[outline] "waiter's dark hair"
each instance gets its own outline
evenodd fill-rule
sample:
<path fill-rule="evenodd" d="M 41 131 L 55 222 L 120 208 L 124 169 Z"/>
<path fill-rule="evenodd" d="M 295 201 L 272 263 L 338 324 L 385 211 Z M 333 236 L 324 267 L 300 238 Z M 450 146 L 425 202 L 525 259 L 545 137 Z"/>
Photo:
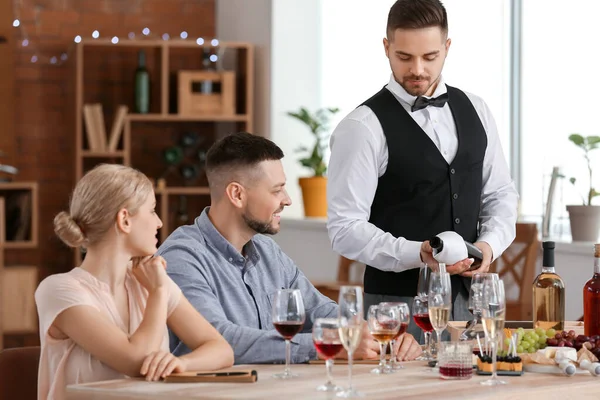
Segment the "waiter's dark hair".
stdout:
<path fill-rule="evenodd" d="M 394 33 L 396 29 L 419 29 L 438 26 L 446 36 L 448 32 L 448 22 L 446 10 L 440 0 L 397 0 L 390 9 L 388 16 L 386 32 L 388 40 L 393 40 Z"/>

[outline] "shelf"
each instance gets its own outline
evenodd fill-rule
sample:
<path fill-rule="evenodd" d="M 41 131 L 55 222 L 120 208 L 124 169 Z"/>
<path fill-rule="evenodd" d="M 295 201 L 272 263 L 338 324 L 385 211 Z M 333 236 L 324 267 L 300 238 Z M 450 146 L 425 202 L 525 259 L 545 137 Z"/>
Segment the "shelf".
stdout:
<path fill-rule="evenodd" d="M 166 46 L 171 47 L 194 48 L 214 47 L 210 43 L 213 38 L 203 38 L 205 42 L 201 45 L 196 43 L 196 38 L 192 38 L 184 40 L 180 39 L 160 40 L 162 39 L 130 39 L 120 38 L 118 43 L 114 44 L 112 43 L 110 38 L 104 38 L 94 39 L 86 38 L 81 41 L 79 45 L 92 46 L 104 46 L 111 47 L 115 46 L 126 47 L 159 47 Z M 254 46 L 250 43 L 244 42 L 219 42 L 219 45 L 215 47 L 242 49 Z"/>
<path fill-rule="evenodd" d="M 37 242 L 30 240 L 26 241 L 5 241 L 2 243 L 2 247 L 7 250 L 14 249 L 32 249 L 37 247 Z"/>
<path fill-rule="evenodd" d="M 247 122 L 248 116 L 243 114 L 237 115 L 189 115 L 167 114 L 128 114 L 125 120 L 136 122 L 191 122 L 195 121 L 216 122 Z"/>
<path fill-rule="evenodd" d="M 124 157 L 126 152 L 122 151 L 107 152 L 101 151 L 97 151 L 83 150 L 81 153 L 82 157 L 95 158 L 103 158 L 120 157 Z"/>
<path fill-rule="evenodd" d="M 179 195 L 209 195 L 210 191 L 209 187 L 164 187 L 166 188 L 156 189 L 156 194 Z"/>
<path fill-rule="evenodd" d="M 37 188 L 37 182 L 0 182 L 0 190 L 36 190 Z"/>

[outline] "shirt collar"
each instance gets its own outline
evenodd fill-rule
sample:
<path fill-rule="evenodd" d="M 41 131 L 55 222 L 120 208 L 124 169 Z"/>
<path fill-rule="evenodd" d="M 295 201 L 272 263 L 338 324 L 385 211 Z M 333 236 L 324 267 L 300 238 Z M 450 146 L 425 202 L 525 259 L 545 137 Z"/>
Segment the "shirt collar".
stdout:
<path fill-rule="evenodd" d="M 211 208 L 207 206 L 196 220 L 196 225 L 203 235 L 206 241 L 225 257 L 227 260 L 236 265 L 244 264 L 246 260 L 242 254 L 218 231 L 208 216 L 208 212 Z M 244 251 L 247 257 L 247 260 L 254 264 L 255 264 L 259 261 L 260 257 L 253 239 L 251 239 L 244 247 Z"/>
<path fill-rule="evenodd" d="M 395 95 L 395 97 L 399 100 L 409 106 L 413 105 L 417 97 L 410 94 L 397 82 L 392 72 L 387 88 Z M 436 97 L 442 94 L 447 92 L 447 88 L 442 75 L 440 79 L 436 88 L 432 96 L 423 96 L 427 98 Z"/>

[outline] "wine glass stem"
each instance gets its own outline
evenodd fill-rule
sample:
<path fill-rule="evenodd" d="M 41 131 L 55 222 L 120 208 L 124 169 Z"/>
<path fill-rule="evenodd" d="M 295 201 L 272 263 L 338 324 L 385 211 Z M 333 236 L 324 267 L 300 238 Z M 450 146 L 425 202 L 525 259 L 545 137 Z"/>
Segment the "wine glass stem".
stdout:
<path fill-rule="evenodd" d="M 441 340 L 441 336 L 443 332 L 443 330 L 441 330 L 435 329 L 437 342 L 436 343 L 436 354 L 439 358 L 439 352 Z"/>
<path fill-rule="evenodd" d="M 333 384 L 332 374 L 333 360 L 330 358 L 326 360 L 326 364 L 327 382 L 327 386 L 332 386 Z"/>
<path fill-rule="evenodd" d="M 380 359 L 379 368 L 381 373 L 385 373 L 384 372 L 386 361 L 386 356 L 387 342 L 385 342 L 381 341 L 380 343 L 379 341 L 380 347 Z"/>
<path fill-rule="evenodd" d="M 424 338 L 425 344 L 424 342 L 425 348 L 425 355 L 427 356 L 431 356 L 431 340 L 430 342 L 431 333 L 430 331 L 426 331 L 425 333 L 424 331 Z"/>
<path fill-rule="evenodd" d="M 395 352 L 394 354 L 395 343 L 396 341 L 395 340 L 391 340 L 389 346 L 390 344 L 390 362 L 392 369 L 396 367 L 397 365 L 397 360 Z"/>
<path fill-rule="evenodd" d="M 496 380 L 497 378 L 497 353 L 496 338 L 492 338 L 490 339 L 490 343 L 492 350 L 492 380 Z"/>
<path fill-rule="evenodd" d="M 290 340 L 285 340 L 286 346 L 286 364 L 284 374 L 289 375 L 287 374 L 291 374 L 290 368 L 291 348 L 291 344 Z"/>
<path fill-rule="evenodd" d="M 348 376 L 349 386 L 348 391 L 351 392 L 352 392 L 353 389 L 352 384 L 352 376 L 353 356 L 353 352 L 348 352 L 348 370 L 349 374 Z"/>

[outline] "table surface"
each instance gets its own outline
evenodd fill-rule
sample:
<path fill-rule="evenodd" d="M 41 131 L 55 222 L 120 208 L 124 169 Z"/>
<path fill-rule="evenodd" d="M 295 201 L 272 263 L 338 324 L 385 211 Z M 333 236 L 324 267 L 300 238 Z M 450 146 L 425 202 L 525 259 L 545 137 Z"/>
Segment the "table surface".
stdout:
<path fill-rule="evenodd" d="M 479 384 L 490 377 L 475 375 L 469 380 L 441 380 L 436 369 L 430 370 L 424 362 L 403 363 L 407 368 L 393 374 L 381 375 L 369 374 L 374 365 L 353 365 L 354 378 L 353 382 L 356 389 L 365 394 L 367 399 L 504 399 L 600 399 L 600 377 L 595 377 L 586 372 L 569 377 L 562 375 L 525 372 L 523 376 L 501 376 L 509 384 L 491 388 Z M 258 371 L 258 381 L 254 383 L 179 383 L 149 382 L 139 379 L 124 379 L 68 386 L 67 391 L 69 400 L 124 399 L 280 399 L 332 399 L 336 397 L 330 393 L 319 392 L 314 389 L 326 380 L 325 365 L 292 365 L 292 372 L 299 374 L 297 378 L 286 380 L 274 379 L 271 374 L 283 371 L 283 365 L 249 365 L 233 367 L 243 369 L 253 368 Z M 347 386 L 347 365 L 334 366 L 334 381 L 339 386 Z"/>

